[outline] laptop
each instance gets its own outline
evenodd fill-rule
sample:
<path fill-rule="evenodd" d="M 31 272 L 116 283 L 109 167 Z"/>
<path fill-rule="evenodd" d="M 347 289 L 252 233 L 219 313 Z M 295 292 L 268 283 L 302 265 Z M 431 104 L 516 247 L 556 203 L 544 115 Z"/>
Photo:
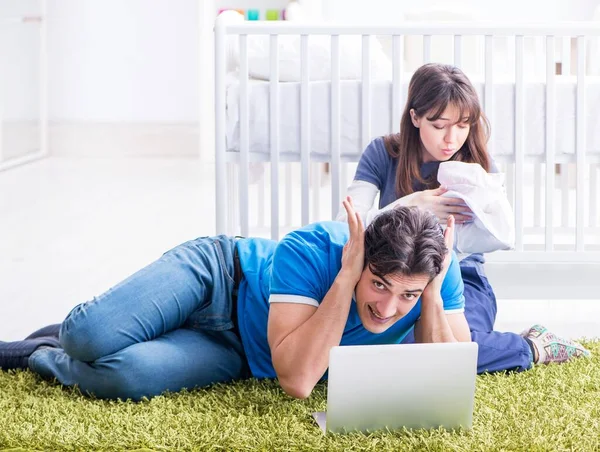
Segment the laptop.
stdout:
<path fill-rule="evenodd" d="M 471 429 L 477 366 L 478 344 L 473 342 L 455 342 L 453 343 L 373 345 L 359 346 L 339 346 L 331 348 L 328 375 L 327 412 L 313 413 L 314 418 L 324 432 L 372 431 L 382 429 L 400 429 L 404 427 L 414 429 L 443 427 L 450 430 L 461 427 L 465 429 Z"/>

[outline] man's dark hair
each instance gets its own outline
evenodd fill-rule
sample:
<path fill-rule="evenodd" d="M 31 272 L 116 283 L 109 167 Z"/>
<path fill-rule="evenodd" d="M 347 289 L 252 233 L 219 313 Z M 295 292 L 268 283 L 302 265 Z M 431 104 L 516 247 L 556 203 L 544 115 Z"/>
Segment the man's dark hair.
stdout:
<path fill-rule="evenodd" d="M 447 251 L 441 227 L 434 214 L 416 207 L 398 207 L 379 214 L 365 230 L 365 263 L 373 274 L 382 277 L 392 274 L 412 275 L 417 274 L 428 274 L 431 280 L 441 272 L 443 261 Z"/>

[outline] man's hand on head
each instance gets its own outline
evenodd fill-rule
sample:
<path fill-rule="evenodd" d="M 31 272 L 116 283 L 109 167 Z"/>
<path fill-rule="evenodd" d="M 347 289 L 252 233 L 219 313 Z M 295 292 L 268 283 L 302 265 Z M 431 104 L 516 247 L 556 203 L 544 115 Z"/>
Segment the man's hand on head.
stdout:
<path fill-rule="evenodd" d="M 343 249 L 342 258 L 342 266 L 340 272 L 340 276 L 346 277 L 356 285 L 360 279 L 364 268 L 364 225 L 358 212 L 355 212 L 351 196 L 349 196 L 342 202 L 347 214 L 347 220 L 349 228 L 349 237 Z"/>
<path fill-rule="evenodd" d="M 441 291 L 442 285 L 452 260 L 452 254 L 454 238 L 455 221 L 454 216 L 450 215 L 447 221 L 447 226 L 444 232 L 444 240 L 446 245 L 447 251 L 443 262 L 441 271 L 436 277 L 432 279 L 426 287 L 423 293 L 423 299 L 426 300 L 430 299 L 435 300 L 441 300 Z"/>

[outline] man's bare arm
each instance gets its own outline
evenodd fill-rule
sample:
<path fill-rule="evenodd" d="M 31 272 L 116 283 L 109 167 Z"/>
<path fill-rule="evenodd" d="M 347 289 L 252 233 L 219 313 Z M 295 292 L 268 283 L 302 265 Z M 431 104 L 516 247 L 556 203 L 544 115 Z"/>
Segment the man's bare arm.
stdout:
<path fill-rule="evenodd" d="M 352 295 L 356 282 L 340 273 L 318 308 L 308 305 L 280 302 L 271 304 L 268 325 L 268 336 L 272 359 L 280 384 L 286 393 L 297 398 L 307 398 L 328 367 L 329 352 L 332 347 L 340 344 L 352 301 Z"/>
<path fill-rule="evenodd" d="M 364 226 L 359 215 L 355 213 L 351 198 L 347 197 L 343 204 L 348 214 L 349 238 L 343 249 L 341 269 L 318 308 L 308 305 L 300 305 L 282 302 L 272 303 L 270 307 L 268 325 L 268 338 L 273 364 L 281 385 L 285 392 L 297 398 L 307 398 L 328 367 L 330 349 L 339 344 L 346 324 L 354 290 L 362 274 L 364 262 Z"/>
<path fill-rule="evenodd" d="M 421 314 L 421 318 L 416 322 L 414 333 L 416 343 L 455 342 L 471 342 L 471 337 L 470 330 L 467 322 L 464 313 L 446 314 L 441 304 L 425 308 L 423 304 Z"/>
<path fill-rule="evenodd" d="M 454 216 L 449 216 L 446 230 L 444 233 L 444 238 L 448 252 L 444 260 L 442 271 L 428 284 L 423 293 L 421 299 L 421 316 L 415 325 L 415 342 L 446 342 L 467 341 L 471 341 L 469 328 L 463 313 L 457 314 L 447 314 L 444 310 L 443 300 L 441 294 L 441 289 L 449 267 L 451 262 L 454 237 L 453 237 L 455 225 Z"/>

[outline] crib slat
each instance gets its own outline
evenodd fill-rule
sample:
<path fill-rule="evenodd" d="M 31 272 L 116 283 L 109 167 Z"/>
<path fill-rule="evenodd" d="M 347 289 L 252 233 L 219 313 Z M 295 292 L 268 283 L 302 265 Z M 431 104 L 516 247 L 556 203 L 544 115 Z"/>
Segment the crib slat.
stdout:
<path fill-rule="evenodd" d="M 240 97 L 239 101 L 240 105 L 240 162 L 239 185 L 239 204 L 241 235 L 245 237 L 249 236 L 249 201 L 248 197 L 249 185 L 249 103 L 248 80 L 248 60 L 247 35 L 239 35 L 240 59 Z"/>
<path fill-rule="evenodd" d="M 341 166 L 340 170 L 341 176 L 341 181 L 342 187 L 347 187 L 350 185 L 349 180 L 348 166 L 348 162 L 341 162 Z"/>
<path fill-rule="evenodd" d="M 533 36 L 534 55 L 532 57 L 534 60 L 534 73 L 538 79 L 543 76 L 543 70 L 544 68 L 542 64 L 538 64 L 539 62 L 538 60 L 544 52 L 543 51 L 544 41 L 542 36 Z"/>
<path fill-rule="evenodd" d="M 569 206 L 570 202 L 569 197 L 569 187 L 570 183 L 569 170 L 569 163 L 565 163 L 560 165 L 561 196 L 561 226 L 565 228 L 569 226 L 569 221 L 570 217 Z"/>
<path fill-rule="evenodd" d="M 426 64 L 431 62 L 431 35 L 423 35 L 423 63 Z"/>
<path fill-rule="evenodd" d="M 292 226 L 293 222 L 293 208 L 296 206 L 293 202 L 293 163 L 291 162 L 284 163 L 285 177 L 285 191 L 286 195 L 285 202 L 285 226 Z"/>
<path fill-rule="evenodd" d="M 392 51 L 393 55 L 392 68 L 392 78 L 393 82 L 392 91 L 392 122 L 390 130 L 390 133 L 394 133 L 399 132 L 402 110 L 402 106 L 404 105 L 402 89 L 402 72 L 403 50 L 403 36 L 394 35 L 392 39 Z"/>
<path fill-rule="evenodd" d="M 545 134 L 546 156 L 545 160 L 546 164 L 545 187 L 545 251 L 552 251 L 554 247 L 553 240 L 554 218 L 555 164 L 555 127 L 551 126 L 555 124 L 556 108 L 555 69 L 555 52 L 554 37 L 548 35 L 546 43 L 546 111 Z"/>
<path fill-rule="evenodd" d="M 495 120 L 494 122 L 493 101 L 493 36 L 489 35 L 485 35 L 485 79 L 484 102 L 484 108 L 492 129 L 494 131 Z M 489 142 L 488 151 L 493 154 L 493 147 L 494 135 L 492 135 Z"/>
<path fill-rule="evenodd" d="M 514 207 L 515 221 L 515 247 L 516 251 L 523 251 L 523 233 L 524 235 L 523 218 L 524 213 L 523 204 L 524 170 L 524 64 L 524 36 L 517 36 L 515 40 L 515 142 L 515 203 Z"/>
<path fill-rule="evenodd" d="M 264 172 L 260 177 L 258 181 L 257 200 L 258 207 L 257 212 L 258 218 L 258 227 L 262 229 L 265 227 L 265 204 L 266 182 Z M 264 168 L 264 164 L 260 162 L 261 168 Z"/>
<path fill-rule="evenodd" d="M 0 164 L 4 161 L 3 148 L 3 120 L 3 106 L 1 101 L 0 104 Z"/>
<path fill-rule="evenodd" d="M 310 162 L 310 148 L 311 132 L 310 127 L 311 125 L 310 116 L 311 118 L 310 107 L 309 64 L 310 58 L 308 42 L 309 35 L 302 35 L 301 38 L 301 193 L 301 221 L 303 226 L 309 223 L 309 192 L 310 184 L 309 180 Z"/>
<path fill-rule="evenodd" d="M 585 200 L 586 196 L 585 170 L 586 166 L 585 160 L 586 142 L 585 93 L 586 95 L 585 73 L 586 41 L 584 36 L 577 36 L 577 107 L 576 112 L 576 163 L 577 167 L 576 171 L 577 175 L 576 186 L 576 251 L 583 251 L 585 246 L 584 239 Z"/>
<path fill-rule="evenodd" d="M 279 163 L 280 158 L 279 153 L 279 71 L 278 57 L 279 53 L 278 39 L 278 35 L 270 35 L 270 81 L 269 85 L 270 143 L 271 191 L 271 237 L 274 241 L 279 239 Z M 287 181 L 288 185 L 292 181 Z"/>
<path fill-rule="evenodd" d="M 227 229 L 221 232 L 230 235 L 234 235 L 238 234 L 238 227 L 235 225 L 239 225 L 239 208 L 238 210 L 239 202 L 239 181 L 238 177 L 239 171 L 238 172 L 239 165 L 234 162 L 226 163 L 227 169 L 227 180 L 229 181 L 229 185 L 228 189 L 230 189 L 231 196 L 225 200 L 224 204 L 227 205 L 228 210 L 227 219 Z"/>
<path fill-rule="evenodd" d="M 505 168 L 504 170 L 506 177 L 506 183 L 507 197 L 509 201 L 511 207 L 514 211 L 514 184 L 515 186 L 514 179 L 514 164 L 509 162 L 505 164 Z"/>
<path fill-rule="evenodd" d="M 321 170 L 320 172 L 321 162 L 311 162 L 311 175 L 312 197 L 312 213 L 311 222 L 317 221 L 320 217 L 321 205 L 320 190 L 321 192 Z"/>
<path fill-rule="evenodd" d="M 361 92 L 362 96 L 361 100 L 362 104 L 361 125 L 361 131 L 362 149 L 365 149 L 369 143 L 371 136 L 371 84 L 370 51 L 371 35 L 364 35 L 362 38 L 362 75 Z"/>
<path fill-rule="evenodd" d="M 340 56 L 339 35 L 332 35 L 331 39 L 331 134 L 331 217 L 333 220 L 336 216 L 341 204 L 340 197 L 340 134 L 341 130 L 340 125 L 340 111 L 341 107 L 340 86 Z"/>
<path fill-rule="evenodd" d="M 454 65 L 457 67 L 461 68 L 462 66 L 462 36 L 460 35 L 455 35 L 454 38 Z"/>
<path fill-rule="evenodd" d="M 562 45 L 561 66 L 561 75 L 570 75 L 571 71 L 571 36 L 563 36 L 561 41 Z"/>
<path fill-rule="evenodd" d="M 225 80 L 226 68 L 226 51 L 225 47 L 226 37 L 223 24 L 217 24 L 214 31 L 215 35 L 215 144 L 215 161 L 216 219 L 216 234 L 222 234 L 229 233 L 227 226 L 227 217 L 228 181 L 226 167 L 226 88 Z"/>
<path fill-rule="evenodd" d="M 598 204 L 600 201 L 596 195 L 597 195 L 599 189 L 598 180 L 598 170 L 600 167 L 600 165 L 594 164 L 589 165 L 590 171 L 590 194 L 589 198 L 590 202 L 590 216 L 589 223 L 590 227 L 594 228 L 598 226 Z"/>
<path fill-rule="evenodd" d="M 541 164 L 535 161 L 533 171 L 533 187 L 534 191 L 533 193 L 534 197 L 533 210 L 533 223 L 534 227 L 541 227 L 541 208 L 542 200 L 541 202 L 542 184 L 542 179 L 541 175 L 542 173 Z"/>

